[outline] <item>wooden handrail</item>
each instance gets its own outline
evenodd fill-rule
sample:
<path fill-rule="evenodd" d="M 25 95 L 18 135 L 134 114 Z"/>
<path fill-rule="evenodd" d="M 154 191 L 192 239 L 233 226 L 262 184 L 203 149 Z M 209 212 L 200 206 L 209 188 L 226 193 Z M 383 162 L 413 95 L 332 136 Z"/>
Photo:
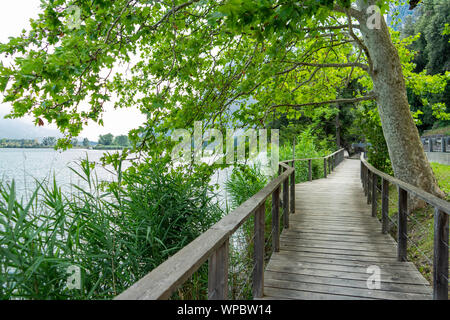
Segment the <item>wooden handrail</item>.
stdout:
<path fill-rule="evenodd" d="M 228 286 L 228 256 L 229 240 L 231 236 L 251 215 L 255 215 L 254 261 L 256 266 L 253 272 L 253 297 L 262 297 L 264 284 L 264 234 L 265 208 L 266 200 L 271 196 L 275 199 L 280 199 L 280 190 L 282 186 L 283 212 L 283 224 L 284 228 L 289 228 L 289 213 L 295 212 L 295 173 L 294 162 L 309 160 L 306 159 L 279 161 L 279 176 L 272 180 L 261 190 L 215 224 L 209 229 L 119 295 L 114 299 L 121 300 L 144 300 L 167 299 L 204 263 L 209 259 L 208 294 L 208 299 L 225 299 Z M 279 242 L 279 219 L 273 219 L 272 231 L 275 251 Z M 340 163 L 343 158 L 343 148 L 321 159 L 335 158 L 335 166 Z M 280 201 L 272 201 L 272 217 L 279 217 Z M 288 205 L 290 199 L 290 209 Z"/>
<path fill-rule="evenodd" d="M 449 225 L 450 203 L 412 185 L 379 171 L 367 162 L 361 154 L 361 179 L 363 186 L 364 192 L 367 197 L 368 203 L 372 203 L 372 215 L 376 217 L 377 205 L 377 191 L 378 179 L 381 179 L 382 188 L 381 193 L 382 206 L 381 207 L 382 233 L 387 233 L 389 202 L 389 183 L 396 185 L 399 193 L 398 202 L 397 243 L 399 261 L 406 261 L 407 255 L 407 242 L 408 238 L 407 233 L 407 210 L 408 194 L 416 197 L 435 207 L 434 222 L 434 248 L 433 271 L 433 298 L 437 300 L 448 300 L 449 246 Z"/>
<path fill-rule="evenodd" d="M 365 160 L 361 154 L 361 161 L 371 172 L 376 174 L 377 176 L 386 180 L 393 184 L 398 186 L 405 190 L 409 193 L 423 200 L 429 204 L 440 209 L 450 215 L 450 204 L 449 202 L 435 196 L 430 193 L 426 192 L 421 189 L 389 175 L 376 169 Z"/>
<path fill-rule="evenodd" d="M 308 158 L 294 159 L 281 161 L 280 163 L 286 163 L 290 162 L 294 160 L 295 161 L 301 161 L 316 160 L 327 159 L 341 153 L 346 149 L 342 148 L 326 156 L 322 157 Z"/>

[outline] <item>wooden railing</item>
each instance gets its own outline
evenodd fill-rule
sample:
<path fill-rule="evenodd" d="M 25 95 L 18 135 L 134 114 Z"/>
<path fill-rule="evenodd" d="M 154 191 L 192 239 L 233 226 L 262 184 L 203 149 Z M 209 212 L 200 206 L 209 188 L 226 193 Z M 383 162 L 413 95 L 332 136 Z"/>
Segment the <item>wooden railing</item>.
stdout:
<path fill-rule="evenodd" d="M 364 192 L 367 197 L 367 203 L 372 205 L 372 216 L 376 217 L 377 211 L 377 186 L 380 178 L 381 188 L 381 210 L 382 232 L 387 234 L 389 219 L 389 183 L 396 185 L 398 189 L 398 204 L 397 239 L 397 257 L 399 261 L 407 261 L 407 250 L 408 232 L 407 228 L 408 212 L 408 195 L 416 197 L 424 201 L 434 207 L 434 247 L 433 270 L 433 298 L 439 300 L 448 300 L 448 292 L 449 244 L 449 225 L 450 203 L 418 188 L 386 174 L 376 169 L 372 166 L 361 156 L 361 179 L 363 186 Z"/>
<path fill-rule="evenodd" d="M 272 195 L 272 247 L 275 252 L 279 251 L 280 235 L 280 191 L 282 186 L 282 219 L 284 228 L 289 228 L 289 213 L 295 212 L 295 161 L 309 161 L 309 180 L 312 180 L 312 159 L 323 159 L 325 176 L 335 168 L 344 158 L 344 149 L 341 149 L 325 157 L 310 159 L 296 159 L 279 162 L 279 175 L 261 190 L 190 243 L 114 299 L 122 300 L 135 299 L 144 300 L 169 299 L 173 293 L 178 288 L 196 272 L 202 264 L 209 260 L 208 271 L 208 299 L 228 299 L 228 277 L 229 239 L 249 217 L 254 216 L 254 251 L 253 258 L 255 266 L 252 275 L 252 290 L 254 298 L 259 298 L 263 296 L 264 280 L 265 232 L 265 208 L 267 199 Z"/>

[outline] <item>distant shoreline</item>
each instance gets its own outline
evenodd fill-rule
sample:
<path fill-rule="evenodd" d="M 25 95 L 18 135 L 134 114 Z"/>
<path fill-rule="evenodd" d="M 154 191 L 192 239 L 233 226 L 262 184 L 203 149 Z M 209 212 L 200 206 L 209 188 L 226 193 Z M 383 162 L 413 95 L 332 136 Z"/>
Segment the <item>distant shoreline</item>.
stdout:
<path fill-rule="evenodd" d="M 118 146 L 111 147 L 107 146 L 104 146 L 100 147 L 93 147 L 89 148 L 83 147 L 73 147 L 69 149 L 84 150 L 98 150 L 102 151 L 113 150 L 122 150 L 126 147 L 116 147 Z M 0 149 L 51 149 L 55 150 L 54 147 L 34 146 L 19 146 L 21 147 L 15 146 L 0 146 Z"/>

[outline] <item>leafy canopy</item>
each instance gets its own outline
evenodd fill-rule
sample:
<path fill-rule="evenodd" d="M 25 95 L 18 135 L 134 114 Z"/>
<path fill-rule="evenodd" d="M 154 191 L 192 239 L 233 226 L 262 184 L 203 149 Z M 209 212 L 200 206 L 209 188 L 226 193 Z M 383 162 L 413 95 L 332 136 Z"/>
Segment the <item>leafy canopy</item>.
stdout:
<path fill-rule="evenodd" d="M 270 114 L 279 109 L 290 118 L 327 113 L 332 116 L 335 111 L 320 106 L 322 100 L 331 101 L 337 99 L 339 90 L 355 79 L 366 85 L 355 97 L 363 97 L 371 88 L 371 81 L 367 73 L 367 58 L 362 50 L 356 46 L 352 32 L 354 20 L 347 20 L 346 10 L 351 4 L 351 0 L 306 0 L 302 1 L 236 0 L 215 1 L 209 0 L 175 0 L 171 2 L 127 0 L 42 0 L 40 18 L 31 21 L 31 30 L 0 45 L 0 52 L 5 58 L 0 67 L 0 88 L 4 93 L 4 102 L 10 102 L 14 107 L 9 117 L 21 117 L 27 114 L 33 115 L 37 124 L 44 119 L 49 123 L 55 123 L 66 136 L 58 142 L 58 147 L 66 147 L 90 120 L 103 124 L 102 115 L 108 102 L 123 108 L 137 106 L 147 117 L 147 123 L 131 131 L 129 135 L 133 149 L 161 150 L 169 147 L 166 137 L 172 129 L 191 126 L 195 120 L 204 120 L 204 126 L 251 125 L 263 125 Z M 67 10 L 75 4 L 80 10 L 80 20 L 78 25 L 72 23 L 74 10 Z M 383 13 L 390 1 L 378 1 Z"/>

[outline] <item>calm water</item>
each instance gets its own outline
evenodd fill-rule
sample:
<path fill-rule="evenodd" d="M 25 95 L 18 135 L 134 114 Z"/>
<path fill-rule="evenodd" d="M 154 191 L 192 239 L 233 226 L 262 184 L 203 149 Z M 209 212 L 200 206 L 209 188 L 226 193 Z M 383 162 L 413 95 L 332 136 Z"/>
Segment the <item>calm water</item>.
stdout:
<path fill-rule="evenodd" d="M 84 159 L 88 156 L 90 162 L 97 163 L 95 171 L 99 180 L 105 180 L 110 181 L 115 178 L 113 174 L 106 169 L 112 169 L 111 167 L 103 168 L 99 159 L 108 151 L 97 150 L 75 149 L 64 151 L 56 151 L 52 149 L 40 149 L 0 148 L 0 181 L 10 183 L 14 179 L 16 186 L 16 190 L 19 198 L 23 196 L 29 197 L 35 189 L 36 184 L 36 180 L 40 182 L 52 182 L 54 174 L 59 187 L 64 191 L 69 192 L 73 191 L 72 184 L 80 186 L 86 186 L 85 182 L 68 168 L 78 169 L 77 161 Z M 211 178 L 210 183 L 219 185 L 216 200 L 225 210 L 228 197 L 225 187 L 225 182 L 231 173 L 232 168 L 218 170 Z M 123 170 L 127 167 L 127 163 L 123 163 Z M 257 161 L 264 163 L 264 157 Z"/>
<path fill-rule="evenodd" d="M 84 185 L 81 179 L 70 170 L 69 167 L 77 169 L 76 161 L 84 159 L 88 156 L 89 161 L 99 163 L 96 167 L 96 173 L 100 180 L 111 180 L 114 176 L 100 165 L 100 159 L 106 151 L 96 150 L 74 149 L 61 152 L 50 149 L 15 149 L 0 148 L 0 181 L 9 183 L 14 179 L 18 195 L 22 196 L 27 195 L 35 188 L 35 178 L 39 181 L 52 181 L 54 175 L 59 185 L 65 190 L 69 191 L 72 183 L 80 185 Z"/>

